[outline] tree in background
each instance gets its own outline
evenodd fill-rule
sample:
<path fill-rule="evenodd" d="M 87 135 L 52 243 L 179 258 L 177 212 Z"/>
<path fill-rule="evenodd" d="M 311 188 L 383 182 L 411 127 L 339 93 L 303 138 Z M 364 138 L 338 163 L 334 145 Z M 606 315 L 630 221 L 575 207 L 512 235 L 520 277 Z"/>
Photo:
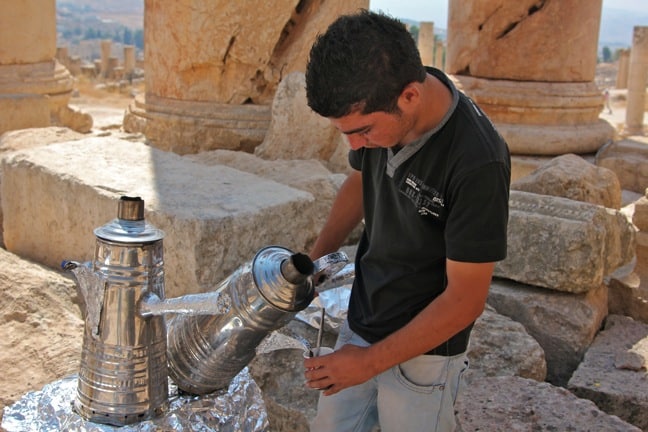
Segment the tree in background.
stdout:
<path fill-rule="evenodd" d="M 609 47 L 608 46 L 604 46 L 602 50 L 602 60 L 604 63 L 608 63 L 612 62 L 613 58 L 612 57 L 612 53 Z"/>

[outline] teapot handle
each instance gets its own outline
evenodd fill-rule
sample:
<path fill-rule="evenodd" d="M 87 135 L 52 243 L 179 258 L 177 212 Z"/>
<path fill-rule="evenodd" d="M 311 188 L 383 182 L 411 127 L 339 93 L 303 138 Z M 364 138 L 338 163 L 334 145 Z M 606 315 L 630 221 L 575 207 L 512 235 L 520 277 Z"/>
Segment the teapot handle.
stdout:
<path fill-rule="evenodd" d="M 342 270 L 347 264 L 349 260 L 348 256 L 342 250 L 337 252 L 334 252 L 321 257 L 313 262 L 314 266 L 314 279 L 316 287 Z"/>

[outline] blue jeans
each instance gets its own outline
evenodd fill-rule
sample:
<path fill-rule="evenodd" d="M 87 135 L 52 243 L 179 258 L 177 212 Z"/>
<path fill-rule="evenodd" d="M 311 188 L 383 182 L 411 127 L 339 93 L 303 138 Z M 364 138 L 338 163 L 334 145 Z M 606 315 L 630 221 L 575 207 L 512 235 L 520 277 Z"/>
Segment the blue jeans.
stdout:
<path fill-rule="evenodd" d="M 468 361 L 465 353 L 451 357 L 431 355 L 422 355 L 400 364 L 376 376 L 365 383 L 349 388 L 330 396 L 320 395 L 317 415 L 311 424 L 311 432 L 366 432 L 377 430 L 378 425 L 381 432 L 405 432 L 414 431 L 447 432 L 454 431 L 456 426 L 454 408 L 463 373 L 468 369 Z M 346 322 L 341 329 L 335 348 L 337 349 L 346 344 L 365 346 L 371 345 L 351 330 Z"/>

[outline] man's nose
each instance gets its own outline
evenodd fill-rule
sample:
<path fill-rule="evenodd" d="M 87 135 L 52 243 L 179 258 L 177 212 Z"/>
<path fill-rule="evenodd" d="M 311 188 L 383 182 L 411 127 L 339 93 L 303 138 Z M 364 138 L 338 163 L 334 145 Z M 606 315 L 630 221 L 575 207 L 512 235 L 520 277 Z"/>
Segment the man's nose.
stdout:
<path fill-rule="evenodd" d="M 357 150 L 362 147 L 366 145 L 367 141 L 366 138 L 363 137 L 357 134 L 352 134 L 346 136 L 350 146 L 353 150 Z"/>

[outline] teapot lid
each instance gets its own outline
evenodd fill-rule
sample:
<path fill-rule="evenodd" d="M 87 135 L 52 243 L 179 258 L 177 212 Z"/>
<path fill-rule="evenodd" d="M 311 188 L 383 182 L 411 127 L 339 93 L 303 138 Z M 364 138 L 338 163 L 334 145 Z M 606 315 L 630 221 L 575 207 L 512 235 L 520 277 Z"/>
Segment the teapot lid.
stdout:
<path fill-rule="evenodd" d="M 104 240 L 121 243 L 151 243 L 160 240 L 164 237 L 164 232 L 147 223 L 144 219 L 144 201 L 139 197 L 134 197 L 122 196 L 118 203 L 118 217 L 110 222 L 93 230 L 96 236 Z"/>
<path fill-rule="evenodd" d="M 262 249 L 257 253 L 252 262 L 252 272 L 256 285 L 264 298 L 274 306 L 285 311 L 295 312 L 305 309 L 313 300 L 315 291 L 311 276 L 315 268 L 313 263 L 307 255 L 292 252 L 287 249 L 276 246 L 270 246 Z"/>

